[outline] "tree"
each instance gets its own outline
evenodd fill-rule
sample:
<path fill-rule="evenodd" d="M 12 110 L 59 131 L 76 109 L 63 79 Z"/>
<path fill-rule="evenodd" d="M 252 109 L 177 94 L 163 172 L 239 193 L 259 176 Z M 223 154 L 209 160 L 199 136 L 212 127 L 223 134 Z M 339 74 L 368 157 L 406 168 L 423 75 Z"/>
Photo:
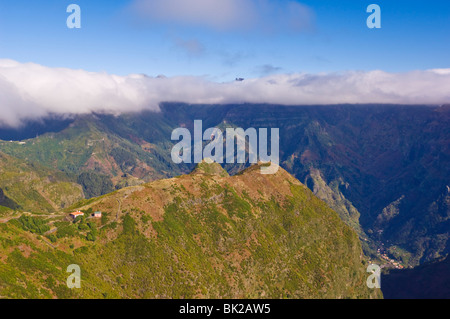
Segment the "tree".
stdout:
<path fill-rule="evenodd" d="M 86 198 L 90 198 L 100 196 L 108 193 L 114 190 L 112 181 L 108 176 L 99 174 L 94 172 L 82 172 L 78 177 L 77 182 L 83 187 L 84 193 Z"/>
<path fill-rule="evenodd" d="M 91 232 L 89 232 L 86 237 L 87 240 L 90 241 L 95 241 L 96 239 L 96 235 Z"/>

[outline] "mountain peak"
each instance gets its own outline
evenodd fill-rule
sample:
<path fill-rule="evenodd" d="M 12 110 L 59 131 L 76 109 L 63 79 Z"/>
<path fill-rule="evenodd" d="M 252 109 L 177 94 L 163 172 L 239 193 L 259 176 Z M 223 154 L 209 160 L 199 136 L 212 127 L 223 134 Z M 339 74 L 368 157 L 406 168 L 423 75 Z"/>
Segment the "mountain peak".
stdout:
<path fill-rule="evenodd" d="M 229 175 L 225 169 L 218 163 L 212 161 L 212 160 L 208 158 L 203 160 L 201 161 L 203 162 L 198 163 L 194 170 L 193 170 L 191 174 L 196 174 L 211 175 L 223 177 L 229 177 Z"/>
<path fill-rule="evenodd" d="M 290 176 L 290 174 L 278 165 L 274 163 L 270 162 L 263 162 L 259 161 L 259 162 L 248 167 L 239 173 L 243 174 L 247 174 L 256 173 L 264 175 L 279 175 Z"/>

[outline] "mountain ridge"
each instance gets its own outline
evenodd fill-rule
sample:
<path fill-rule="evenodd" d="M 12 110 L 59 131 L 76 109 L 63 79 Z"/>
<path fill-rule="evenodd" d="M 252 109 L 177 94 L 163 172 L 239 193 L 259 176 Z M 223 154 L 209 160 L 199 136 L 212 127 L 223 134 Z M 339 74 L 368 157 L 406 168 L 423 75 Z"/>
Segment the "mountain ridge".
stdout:
<path fill-rule="evenodd" d="M 439 204 L 440 196 L 448 183 L 450 155 L 448 140 L 450 136 L 450 112 L 447 106 L 403 105 L 343 105 L 321 106 L 243 105 L 194 105 L 178 103 L 162 103 L 160 113 L 149 112 L 124 114 L 117 117 L 103 114 L 87 115 L 75 119 L 70 127 L 58 133 L 48 133 L 28 141 L 24 145 L 0 141 L 0 148 L 9 155 L 75 174 L 75 178 L 86 171 L 100 175 L 98 179 L 110 179 L 113 187 L 119 188 L 190 172 L 194 168 L 193 164 L 177 165 L 171 164 L 170 151 L 173 143 L 170 139 L 171 131 L 179 126 L 192 130 L 195 118 L 203 120 L 204 127 L 280 127 L 280 165 L 304 183 L 338 212 L 344 221 L 358 231 L 366 253 L 377 260 L 380 248 L 405 266 L 414 266 L 438 256 L 444 256 L 449 253 L 448 234 L 444 227 L 449 218 L 449 208 Z M 224 168 L 233 176 L 249 164 L 225 164 Z M 379 223 L 380 215 L 396 205 L 398 212 L 385 222 Z M 94 134 L 81 129 L 82 140 L 78 126 L 84 122 L 91 122 Z M 105 142 L 99 142 L 89 146 L 89 141 L 105 138 Z M 101 194 L 85 188 L 84 194 Z M 433 212 L 437 206 L 439 213 Z"/>
<path fill-rule="evenodd" d="M 323 202 L 313 195 L 311 191 L 283 169 L 272 175 L 259 174 L 260 165 L 255 165 L 240 174 L 228 176 L 198 174 L 198 170 L 189 174 L 129 187 L 92 199 L 77 208 L 85 212 L 102 211 L 102 220 L 78 220 L 69 224 L 62 215 L 52 223 L 58 227 L 52 249 L 45 245 L 43 238 L 20 229 L 30 222 L 26 219 L 19 223 L 16 219 L 0 225 L 1 233 L 16 240 L 3 242 L 8 258 L 0 263 L 0 294 L 4 296 L 76 298 L 318 298 L 382 298 L 380 290 L 370 290 L 366 285 L 365 260 L 356 234 Z M 82 270 L 82 290 L 71 290 L 64 287 L 65 269 L 70 264 L 78 264 Z M 20 282 L 34 289 L 23 290 Z M 28 237 L 25 247 L 22 243 L 24 236 Z M 21 278 L 17 283 L 13 278 Z"/>

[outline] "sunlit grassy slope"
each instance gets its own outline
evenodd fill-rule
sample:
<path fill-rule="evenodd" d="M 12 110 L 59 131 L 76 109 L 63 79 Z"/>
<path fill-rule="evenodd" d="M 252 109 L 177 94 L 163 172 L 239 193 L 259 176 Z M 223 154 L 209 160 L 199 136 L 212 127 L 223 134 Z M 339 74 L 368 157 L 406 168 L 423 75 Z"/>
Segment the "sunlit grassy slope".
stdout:
<path fill-rule="evenodd" d="M 79 204 L 84 212 L 103 211 L 102 219 L 86 219 L 71 223 L 63 217 L 44 220 L 51 228 L 58 228 L 53 234 L 46 233 L 40 222 L 31 219 L 13 220 L 0 226 L 0 296 L 11 298 L 258 298 L 381 298 L 380 290 L 369 290 L 366 285 L 366 265 L 356 233 L 341 221 L 337 214 L 303 185 L 281 168 L 275 175 L 260 175 L 258 165 L 252 166 L 242 173 L 231 177 L 216 164 L 202 164 L 190 174 L 123 189 Z M 71 263 L 81 266 L 82 288 L 70 290 L 66 285 L 66 269 Z"/>

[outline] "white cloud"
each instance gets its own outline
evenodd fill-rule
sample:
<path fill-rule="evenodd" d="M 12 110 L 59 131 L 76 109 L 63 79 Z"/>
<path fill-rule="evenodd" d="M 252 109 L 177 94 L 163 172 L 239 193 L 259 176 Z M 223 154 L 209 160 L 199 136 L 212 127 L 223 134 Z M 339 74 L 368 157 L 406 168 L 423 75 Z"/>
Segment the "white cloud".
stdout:
<path fill-rule="evenodd" d="M 19 124 L 22 119 L 33 118 L 40 115 L 44 116 L 50 113 L 86 113 L 94 111 L 120 112 L 127 109 L 131 111 L 146 108 L 158 110 L 158 103 L 150 104 L 154 99 L 144 80 L 146 76 L 132 75 L 124 77 L 102 73 L 94 73 L 81 70 L 76 70 L 61 68 L 51 68 L 31 63 L 24 64 L 9 60 L 0 60 L 0 123 L 14 126 Z"/>
<path fill-rule="evenodd" d="M 251 8 L 245 8 L 247 5 L 251 5 L 253 1 L 245 0 L 150 0 L 135 0 L 133 5 L 135 12 L 147 19 L 151 23 L 157 22 L 186 25 L 198 25 L 210 27 L 217 29 L 226 29 L 237 24 L 242 25 L 246 18 L 249 18 L 248 13 L 252 12 Z M 246 9 L 240 10 L 241 7 Z"/>
<path fill-rule="evenodd" d="M 446 75 L 450 74 L 450 69 L 433 69 L 430 71 L 436 72 L 434 73 Z"/>
<path fill-rule="evenodd" d="M 307 6 L 294 1 L 254 0 L 134 0 L 132 7 L 134 13 L 145 19 L 149 23 L 161 23 L 173 25 L 187 26 L 198 26 L 210 28 L 223 31 L 236 30 L 263 30 L 272 32 L 281 31 L 302 31 L 309 28 L 314 24 L 315 16 L 312 10 Z"/>
<path fill-rule="evenodd" d="M 159 103 L 166 101 L 193 103 L 266 103 L 293 105 L 304 104 L 371 103 L 428 104 L 441 104 L 450 103 L 450 69 L 390 73 L 381 71 L 310 74 L 275 74 L 260 78 L 248 79 L 241 82 L 215 83 L 201 77 L 186 76 L 178 77 L 150 77 L 143 75 L 120 76 L 104 73 L 98 73 L 62 68 L 51 68 L 31 63 L 20 63 L 10 60 L 0 60 L 0 125 L 17 126 L 27 119 L 33 119 L 52 114 L 80 114 L 94 112 L 104 112 L 116 114 L 144 110 L 159 111 Z"/>

